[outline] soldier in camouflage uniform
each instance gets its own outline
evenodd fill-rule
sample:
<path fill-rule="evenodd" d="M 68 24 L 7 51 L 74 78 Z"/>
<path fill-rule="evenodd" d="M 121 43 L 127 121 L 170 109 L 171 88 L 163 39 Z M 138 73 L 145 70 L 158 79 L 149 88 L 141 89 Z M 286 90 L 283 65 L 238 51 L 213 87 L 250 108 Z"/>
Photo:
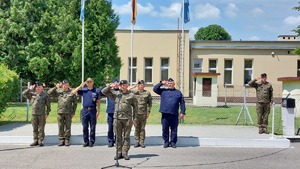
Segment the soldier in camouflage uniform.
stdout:
<path fill-rule="evenodd" d="M 39 145 L 40 146 L 44 146 L 43 142 L 45 135 L 44 129 L 45 127 L 46 121 L 47 115 L 48 117 L 50 110 L 51 112 L 50 98 L 47 93 L 43 90 L 43 87 L 41 83 L 37 82 L 35 83 L 37 84 L 31 86 L 21 94 L 27 99 L 31 99 L 32 111 L 32 120 L 33 132 L 33 136 L 34 142 L 29 146 L 35 146 Z"/>
<path fill-rule="evenodd" d="M 152 106 L 152 97 L 150 92 L 144 89 L 145 86 L 143 85 L 145 84 L 144 80 L 140 80 L 137 85 L 133 86 L 136 87 L 138 87 L 138 90 L 132 90 L 136 97 L 138 102 L 138 108 L 137 119 L 135 127 L 135 140 L 136 142 L 134 147 L 136 148 L 140 146 L 143 148 L 145 148 L 145 143 L 144 145 L 145 139 L 145 131 L 146 121 L 150 114 Z"/>
<path fill-rule="evenodd" d="M 138 108 L 137 106 L 137 102 L 136 98 L 134 94 L 128 90 L 128 82 L 125 80 L 121 80 L 120 83 L 120 91 L 116 91 L 110 90 L 114 87 L 114 83 L 108 85 L 103 89 L 102 90 L 102 94 L 115 100 L 115 104 L 114 123 L 113 121 L 114 127 L 114 131 L 116 135 L 117 147 L 117 155 L 114 159 L 119 159 L 124 157 L 125 160 L 129 160 L 128 152 L 130 148 L 130 134 L 132 126 L 132 124 L 135 124 L 136 120 L 136 116 Z"/>
<path fill-rule="evenodd" d="M 272 85 L 268 82 L 267 81 L 267 76 L 264 72 L 260 77 L 249 82 L 249 86 L 254 87 L 256 90 L 256 108 L 258 119 L 259 134 L 266 133 L 264 134 L 269 134 L 268 129 L 268 117 L 270 113 L 270 108 L 272 104 L 273 100 L 273 90 Z"/>
<path fill-rule="evenodd" d="M 48 90 L 48 94 L 51 96 L 57 97 L 58 99 L 58 109 L 57 107 L 58 115 L 57 119 L 58 121 L 58 125 L 59 131 L 58 135 L 59 139 L 59 143 L 58 146 L 64 146 L 62 145 L 68 146 L 70 145 L 71 127 L 72 119 L 75 114 L 75 113 L 77 106 L 77 99 L 76 95 L 71 92 L 73 91 L 69 88 L 69 84 L 67 80 L 64 80 L 60 83 L 56 84 L 56 87 L 52 88 Z"/>

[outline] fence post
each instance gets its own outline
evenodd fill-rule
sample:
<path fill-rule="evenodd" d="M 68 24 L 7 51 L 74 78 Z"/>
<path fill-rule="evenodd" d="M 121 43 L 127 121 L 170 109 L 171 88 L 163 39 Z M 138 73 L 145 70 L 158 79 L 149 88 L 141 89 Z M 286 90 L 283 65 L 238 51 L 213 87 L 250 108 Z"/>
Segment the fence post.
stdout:
<path fill-rule="evenodd" d="M 225 107 L 227 107 L 227 82 L 225 82 L 225 98 L 224 96 L 225 102 Z"/>
<path fill-rule="evenodd" d="M 272 135 L 271 139 L 274 139 L 274 120 L 275 114 L 274 116 L 275 112 L 275 103 L 273 100 L 272 107 Z"/>
<path fill-rule="evenodd" d="M 20 80 L 20 103 L 22 103 L 22 77 Z"/>
<path fill-rule="evenodd" d="M 27 103 L 26 116 L 26 122 L 28 122 L 29 108 L 29 100 L 27 97 Z M 27 86 L 29 90 L 30 84 L 30 82 L 29 81 Z"/>

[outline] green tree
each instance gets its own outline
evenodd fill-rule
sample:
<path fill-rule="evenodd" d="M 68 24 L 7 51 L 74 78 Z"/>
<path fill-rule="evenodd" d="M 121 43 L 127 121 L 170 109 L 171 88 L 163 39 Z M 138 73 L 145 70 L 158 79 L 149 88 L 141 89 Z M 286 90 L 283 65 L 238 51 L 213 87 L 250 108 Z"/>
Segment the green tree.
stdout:
<path fill-rule="evenodd" d="M 300 36 L 300 26 L 299 24 L 297 28 L 293 30 L 296 34 L 297 33 L 298 36 Z M 293 52 L 295 54 L 300 56 L 300 47 L 296 48 Z M 298 7 L 294 7 L 293 9 L 299 11 L 300 11 L 300 6 L 296 6 Z M 297 3 L 300 5 L 300 2 Z"/>
<path fill-rule="evenodd" d="M 8 65 L 9 69 L 16 71 L 22 78 L 30 80 L 44 80 L 45 82 L 58 81 L 66 78 L 72 83 L 80 84 L 81 80 L 81 24 L 79 20 L 80 10 L 80 1 L 50 0 L 18 0 L 14 1 L 4 0 L 0 5 L 0 63 L 4 63 Z M 110 1 L 106 0 L 90 0 L 86 1 L 85 14 L 85 78 L 90 77 L 94 77 L 96 84 L 100 85 L 113 78 L 118 76 L 121 65 L 121 61 L 118 55 L 118 48 L 116 44 L 115 30 L 119 24 L 119 19 L 112 9 L 112 5 Z M 42 74 L 36 70 L 48 70 Z M 47 61 L 46 64 L 41 65 L 40 61 Z M 38 62 L 41 67 L 34 67 Z"/>
<path fill-rule="evenodd" d="M 222 27 L 218 25 L 214 24 L 215 25 L 210 25 L 206 27 L 202 27 L 198 29 L 198 30 L 194 36 L 195 40 L 231 40 L 231 37 L 229 33 Z"/>

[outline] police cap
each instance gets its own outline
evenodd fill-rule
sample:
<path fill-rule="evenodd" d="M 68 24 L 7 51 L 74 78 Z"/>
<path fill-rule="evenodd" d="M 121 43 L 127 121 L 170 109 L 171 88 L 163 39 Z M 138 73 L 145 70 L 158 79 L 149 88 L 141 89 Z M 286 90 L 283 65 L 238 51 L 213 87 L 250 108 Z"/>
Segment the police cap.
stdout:
<path fill-rule="evenodd" d="M 170 79 L 169 77 L 168 82 L 173 82 L 174 81 L 171 77 Z"/>
<path fill-rule="evenodd" d="M 266 73 L 262 73 L 261 76 L 263 78 L 267 77 L 267 74 Z"/>
<path fill-rule="evenodd" d="M 128 84 L 127 80 L 121 80 L 120 83 L 120 85 L 124 84 Z"/>
<path fill-rule="evenodd" d="M 93 82 L 93 79 L 89 77 L 89 79 L 88 77 L 86 81 L 89 82 Z"/>
<path fill-rule="evenodd" d="M 145 84 L 144 80 L 140 80 L 139 82 L 138 80 L 138 84 Z"/>

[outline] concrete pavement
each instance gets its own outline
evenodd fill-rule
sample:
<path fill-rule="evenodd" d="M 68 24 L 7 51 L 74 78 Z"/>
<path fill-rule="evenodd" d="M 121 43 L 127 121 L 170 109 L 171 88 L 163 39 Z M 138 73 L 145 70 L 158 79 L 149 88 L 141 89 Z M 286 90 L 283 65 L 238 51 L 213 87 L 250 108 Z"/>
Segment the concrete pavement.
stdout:
<path fill-rule="evenodd" d="M 245 147 L 254 148 L 252 147 L 261 148 L 286 148 L 290 147 L 290 141 L 287 139 L 280 136 L 273 136 L 270 134 L 258 134 L 258 129 L 253 126 L 225 125 L 202 126 L 184 125 L 180 125 L 178 129 L 178 141 L 177 146 L 182 147 L 198 146 L 203 147 Z M 32 134 L 32 128 L 31 124 L 25 123 L 14 123 L 6 125 L 0 126 L 0 144 L 23 144 L 28 145 L 33 141 Z M 145 143 L 147 146 L 162 145 L 163 141 L 161 137 L 161 125 L 146 125 L 146 141 Z M 45 145 L 49 145 L 58 144 L 58 136 L 57 138 L 58 129 L 57 124 L 46 124 L 45 132 L 46 136 L 44 141 Z M 107 124 L 97 124 L 95 145 L 107 145 Z M 81 124 L 72 124 L 72 131 L 71 144 L 76 145 L 82 144 L 82 128 Z M 131 143 L 134 144 L 134 128 L 133 126 L 131 136 Z"/>

